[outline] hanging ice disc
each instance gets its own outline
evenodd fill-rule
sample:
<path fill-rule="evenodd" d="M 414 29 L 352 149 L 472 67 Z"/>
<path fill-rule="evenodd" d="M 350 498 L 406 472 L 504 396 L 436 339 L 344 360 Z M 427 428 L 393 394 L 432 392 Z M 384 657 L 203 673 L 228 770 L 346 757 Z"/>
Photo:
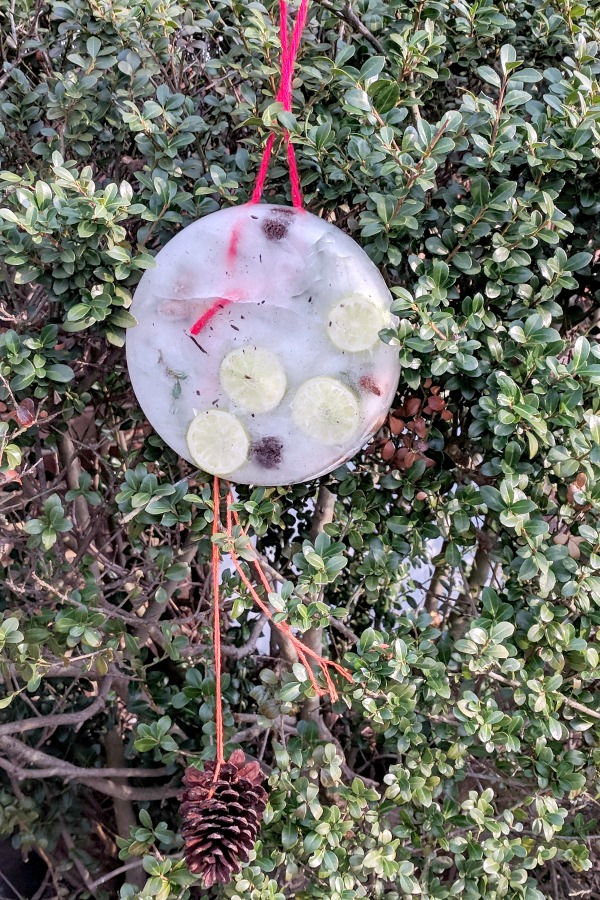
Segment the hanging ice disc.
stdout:
<path fill-rule="evenodd" d="M 329 472 L 354 455 L 381 424 L 393 399 L 399 376 L 398 350 L 380 340 L 378 332 L 394 323 L 390 312 L 391 296 L 377 268 L 351 238 L 327 222 L 302 210 L 263 204 L 250 204 L 217 211 L 185 228 L 158 253 L 155 268 L 146 271 L 137 289 L 131 310 L 138 323 L 127 331 L 127 358 L 131 380 L 140 405 L 157 432 L 179 454 L 209 473 L 224 476 L 235 482 L 271 485 L 303 482 Z"/>

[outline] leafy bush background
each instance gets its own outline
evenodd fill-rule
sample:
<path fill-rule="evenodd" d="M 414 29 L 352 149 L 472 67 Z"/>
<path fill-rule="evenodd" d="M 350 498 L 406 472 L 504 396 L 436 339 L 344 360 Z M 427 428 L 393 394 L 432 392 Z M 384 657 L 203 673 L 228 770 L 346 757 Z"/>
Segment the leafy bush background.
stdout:
<path fill-rule="evenodd" d="M 0 832 L 24 848 L 38 848 L 53 867 L 46 896 L 283 898 L 523 898 L 599 896 L 598 841 L 600 522 L 600 351 L 597 346 L 600 188 L 600 12 L 591 0 L 344 2 L 312 2 L 295 84 L 293 117 L 275 104 L 278 51 L 276 5 L 232 0 L 27 2 L 2 0 L 0 235 L 2 455 L 1 625 Z M 210 647 L 208 567 L 212 510 L 208 486 L 151 432 L 133 398 L 124 364 L 123 342 L 132 290 L 155 253 L 177 230 L 201 215 L 248 198 L 265 133 L 292 129 L 308 207 L 356 236 L 394 287 L 400 327 L 393 335 L 403 366 L 395 417 L 371 452 L 325 480 L 319 498 L 334 518 L 314 515 L 317 484 L 239 493 L 241 514 L 286 585 L 277 609 L 312 642 L 351 667 L 356 682 L 335 706 L 315 703 L 306 673 L 276 640 L 254 652 L 259 627 L 235 576 L 225 574 L 229 650 L 226 722 L 228 739 L 263 761 L 272 794 L 254 859 L 232 886 L 208 894 L 182 864 L 176 796 L 184 765 L 212 756 L 214 682 Z M 286 203 L 288 179 L 281 163 L 272 168 L 270 199 Z"/>

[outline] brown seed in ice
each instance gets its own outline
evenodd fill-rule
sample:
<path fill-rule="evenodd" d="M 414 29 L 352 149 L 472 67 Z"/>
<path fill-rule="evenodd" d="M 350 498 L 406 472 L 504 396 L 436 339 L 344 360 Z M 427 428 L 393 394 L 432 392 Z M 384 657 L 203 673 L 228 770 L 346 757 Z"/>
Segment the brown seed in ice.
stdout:
<path fill-rule="evenodd" d="M 367 392 L 371 393 L 377 396 L 381 396 L 382 391 L 371 375 L 364 375 L 359 379 L 359 384 L 360 388 Z"/>
<path fill-rule="evenodd" d="M 262 224 L 263 231 L 268 239 L 272 241 L 280 241 L 285 237 L 288 231 L 288 223 L 280 218 L 272 217 L 274 218 L 265 219 Z"/>
<path fill-rule="evenodd" d="M 283 444 L 277 437 L 270 436 L 252 444 L 250 451 L 250 457 L 255 459 L 263 468 L 270 469 L 276 468 L 281 463 Z"/>

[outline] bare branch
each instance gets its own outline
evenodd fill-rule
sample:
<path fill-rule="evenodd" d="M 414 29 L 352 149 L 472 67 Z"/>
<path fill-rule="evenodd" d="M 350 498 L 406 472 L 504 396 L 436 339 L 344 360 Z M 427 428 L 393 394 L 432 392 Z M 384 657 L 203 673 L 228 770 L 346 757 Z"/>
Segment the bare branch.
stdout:
<path fill-rule="evenodd" d="M 118 876 L 140 866 L 142 861 L 138 860 L 134 860 L 107 873 L 100 878 L 99 878 L 88 886 L 88 890 L 92 893 L 106 883 L 111 881 Z"/>
<path fill-rule="evenodd" d="M 600 712 L 597 711 L 563 694 L 561 694 L 561 699 L 565 705 L 583 714 L 600 721 Z M 509 679 L 495 672 L 489 671 L 484 674 L 493 680 L 513 688 L 522 686 L 518 681 Z"/>
<path fill-rule="evenodd" d="M 162 636 L 157 626 L 168 607 L 168 601 L 179 587 L 179 581 L 170 581 L 165 588 L 167 597 L 165 602 L 152 601 L 144 614 L 140 619 L 140 624 L 135 633 L 141 644 L 145 644 L 150 638 L 156 638 L 159 643 Z M 173 562 L 191 564 L 198 552 L 198 543 L 190 541 Z"/>
<path fill-rule="evenodd" d="M 249 655 L 255 651 L 259 639 L 263 632 L 267 616 L 262 612 L 256 621 L 249 638 L 244 644 L 238 647 L 231 645 L 224 645 L 222 649 L 224 655 L 234 659 L 241 659 Z"/>
<path fill-rule="evenodd" d="M 333 616 L 330 621 L 330 627 L 338 631 L 343 636 L 349 640 L 354 644 L 358 643 L 360 637 L 347 626 L 343 622 Z"/>
<path fill-rule="evenodd" d="M 343 749 L 338 739 L 336 738 L 325 724 L 320 715 L 317 722 L 320 738 L 334 744 L 340 755 L 342 760 L 341 766 L 343 774 L 348 781 L 352 781 L 355 777 L 363 781 L 366 785 L 379 790 L 379 784 L 375 781 L 354 771 L 348 766 Z"/>
<path fill-rule="evenodd" d="M 314 514 L 309 534 L 310 540 L 314 543 L 319 533 L 323 532 L 325 525 L 333 521 L 336 499 L 335 495 L 324 486 L 320 486 L 317 497 Z M 323 627 L 312 627 L 303 636 L 303 641 L 306 646 L 320 656 L 322 655 L 323 635 Z M 318 695 L 304 701 L 302 708 L 302 718 L 311 721 L 317 721 L 320 717 L 320 699 Z M 318 599 L 322 599 L 322 590 Z"/>
<path fill-rule="evenodd" d="M 63 828 L 61 832 L 61 837 L 67 849 L 69 856 L 81 878 L 86 889 L 92 896 L 96 896 L 91 877 L 88 871 L 82 861 L 79 857 L 74 843 L 67 829 Z"/>
<path fill-rule="evenodd" d="M 103 681 L 99 694 L 89 706 L 76 712 L 51 715 L 0 724 L 0 736 L 22 733 L 43 728 L 54 728 L 67 725 L 73 725 L 78 730 L 89 719 L 98 713 L 104 708 L 107 696 L 111 688 L 112 678 L 107 676 Z"/>
<path fill-rule="evenodd" d="M 108 765 L 116 767 L 125 768 L 125 746 L 120 732 L 121 718 L 119 714 L 113 727 L 108 729 L 104 738 L 104 744 Z M 124 796 L 113 797 L 113 805 L 118 834 L 124 839 L 128 839 L 137 822 L 132 799 Z M 138 866 L 139 870 L 132 874 L 132 883 L 141 889 L 146 879 L 145 874 L 141 868 L 141 859 Z M 126 703 L 126 695 L 127 689 L 125 683 L 117 684 L 117 691 L 122 700 Z M 126 780 L 119 778 L 119 785 L 126 785 Z"/>
<path fill-rule="evenodd" d="M 328 0 L 318 0 L 319 5 L 323 6 L 337 17 L 348 24 L 361 34 L 378 52 L 384 54 L 386 50 L 381 43 L 364 24 L 353 10 L 350 0 L 346 0 L 342 10 L 337 9 L 333 3 Z"/>
<path fill-rule="evenodd" d="M 38 777 L 38 771 L 46 772 L 45 777 L 57 777 L 67 781 L 75 781 L 113 798 L 125 798 L 139 802 L 165 799 L 178 796 L 182 788 L 171 786 L 152 788 L 139 788 L 113 781 L 103 775 L 106 770 L 91 770 L 58 760 L 50 755 L 30 747 L 15 738 L 2 736 L 0 740 L 0 749 L 12 759 L 37 766 L 37 771 L 18 768 L 7 760 L 0 760 L 1 767 L 6 768 L 5 762 L 11 767 L 15 775 L 21 780 Z M 136 777 L 137 771 L 131 769 L 131 777 Z M 119 777 L 123 777 L 123 770 L 118 770 Z"/>

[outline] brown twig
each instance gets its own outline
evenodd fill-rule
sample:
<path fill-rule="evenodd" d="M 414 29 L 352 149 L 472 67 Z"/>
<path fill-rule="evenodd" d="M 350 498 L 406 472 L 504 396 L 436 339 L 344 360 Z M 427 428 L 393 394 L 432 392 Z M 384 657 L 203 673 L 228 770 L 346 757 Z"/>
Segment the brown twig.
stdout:
<path fill-rule="evenodd" d="M 585 715 L 600 721 L 600 712 L 599 712 L 564 695 L 561 695 L 562 702 L 567 706 Z M 512 688 L 521 687 L 518 681 L 509 679 L 495 672 L 489 671 L 485 673 L 489 678 Z"/>
<path fill-rule="evenodd" d="M 93 882 L 89 885 L 88 890 L 91 892 L 95 891 L 103 885 L 111 881 L 118 876 L 127 872 L 134 868 L 139 867 L 140 863 L 140 860 L 134 860 L 119 867 L 104 875 Z"/>
<path fill-rule="evenodd" d="M 430 157 L 433 150 L 441 138 L 448 126 L 448 122 L 444 121 L 434 136 L 431 142 L 426 149 L 413 172 L 409 177 L 405 186 L 406 193 L 404 197 L 400 198 L 396 204 L 390 222 L 392 222 L 407 199 L 413 186 L 418 179 L 425 164 L 425 161 Z"/>
<path fill-rule="evenodd" d="M 17 767 L 12 764 L 17 776 L 21 780 L 39 777 L 38 772 L 43 771 L 46 777 L 56 777 L 66 781 L 75 781 L 110 797 L 125 798 L 139 802 L 166 799 L 176 797 L 181 793 L 181 787 L 167 786 L 156 788 L 138 788 L 114 781 L 104 776 L 103 770 L 91 770 L 58 760 L 50 755 L 32 748 L 15 738 L 4 736 L 0 738 L 0 749 L 12 759 L 21 760 L 27 764 L 36 765 L 37 769 L 29 770 Z M 132 769 L 132 778 L 136 773 Z"/>
<path fill-rule="evenodd" d="M 62 839 L 68 852 L 68 857 L 73 863 L 86 889 L 92 896 L 96 896 L 96 892 L 93 886 L 91 877 L 87 869 L 78 855 L 77 850 L 67 828 L 63 828 L 61 832 Z"/>
<path fill-rule="evenodd" d="M 249 655 L 255 651 L 257 643 L 263 632 L 267 617 L 264 613 L 261 613 L 255 623 L 250 636 L 248 640 L 241 646 L 225 645 L 222 648 L 223 655 L 233 659 L 241 659 Z"/>
<path fill-rule="evenodd" d="M 333 521 L 336 497 L 325 486 L 321 485 L 318 492 L 314 513 L 309 534 L 310 539 L 313 544 L 317 537 L 324 529 L 325 525 Z M 319 657 L 322 655 L 323 643 L 323 627 L 312 627 L 304 634 L 303 639 L 304 644 Z M 302 707 L 301 716 L 304 720 L 315 721 L 320 717 L 320 697 L 318 694 L 305 700 Z M 323 588 L 318 599 L 322 600 Z"/>
<path fill-rule="evenodd" d="M 316 0 L 320 5 L 325 8 L 338 18 L 345 22 L 357 31 L 381 54 L 385 54 L 385 49 L 382 43 L 377 39 L 360 19 L 354 11 L 350 0 L 346 0 L 342 9 L 338 9 L 330 0 Z"/>
<path fill-rule="evenodd" d="M 107 696 L 112 686 L 112 677 L 106 677 L 96 698 L 89 706 L 77 712 L 43 716 L 0 724 L 0 736 L 5 736 L 22 733 L 43 728 L 55 728 L 60 726 L 71 725 L 78 731 L 86 721 L 94 716 L 104 708 Z"/>

